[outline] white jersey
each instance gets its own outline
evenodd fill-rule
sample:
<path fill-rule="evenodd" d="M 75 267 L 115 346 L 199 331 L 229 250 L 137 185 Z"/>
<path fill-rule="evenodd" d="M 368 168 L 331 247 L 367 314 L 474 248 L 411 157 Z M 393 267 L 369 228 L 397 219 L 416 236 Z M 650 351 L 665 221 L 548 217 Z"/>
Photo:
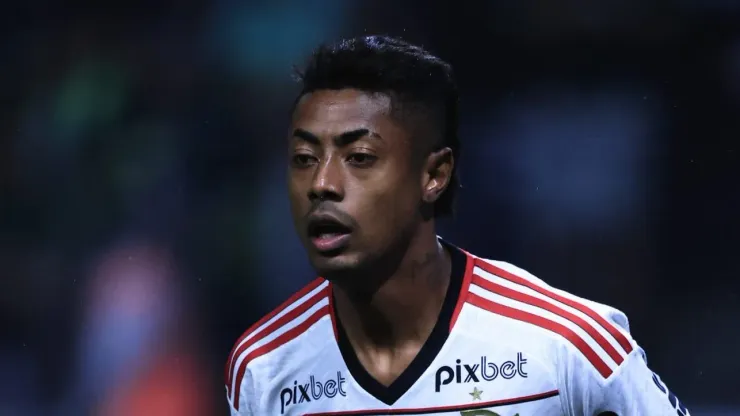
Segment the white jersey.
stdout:
<path fill-rule="evenodd" d="M 453 277 L 440 317 L 429 339 L 405 371 L 388 387 L 374 380 L 359 362 L 334 312 L 331 283 L 321 278 L 315 280 L 249 329 L 235 344 L 226 366 L 226 392 L 232 415 L 409 415 L 528 416 L 532 415 L 565 416 L 617 415 L 622 416 L 686 416 L 690 413 L 647 366 L 644 352 L 630 335 L 626 316 L 614 308 L 584 299 L 554 288 L 523 270 L 506 263 L 479 258 L 445 243 L 453 257 Z"/>

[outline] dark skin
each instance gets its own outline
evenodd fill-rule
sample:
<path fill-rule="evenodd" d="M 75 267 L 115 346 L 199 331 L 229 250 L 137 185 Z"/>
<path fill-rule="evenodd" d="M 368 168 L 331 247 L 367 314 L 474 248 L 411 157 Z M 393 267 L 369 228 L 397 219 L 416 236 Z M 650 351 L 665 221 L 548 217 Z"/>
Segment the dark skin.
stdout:
<path fill-rule="evenodd" d="M 289 191 L 294 222 L 312 264 L 319 274 L 333 282 L 336 312 L 360 362 L 375 379 L 386 385 L 391 384 L 411 362 L 429 336 L 439 315 L 449 283 L 451 268 L 449 254 L 437 241 L 434 220 L 428 212 L 450 182 L 454 160 L 450 149 L 426 150 L 412 139 L 411 130 L 390 113 L 391 98 L 383 94 L 370 94 L 351 89 L 317 91 L 305 95 L 298 101 L 292 120 L 290 144 Z M 340 249 L 326 252 L 316 247 L 308 230 L 313 216 L 320 214 L 331 215 L 347 227 L 348 235 Z"/>

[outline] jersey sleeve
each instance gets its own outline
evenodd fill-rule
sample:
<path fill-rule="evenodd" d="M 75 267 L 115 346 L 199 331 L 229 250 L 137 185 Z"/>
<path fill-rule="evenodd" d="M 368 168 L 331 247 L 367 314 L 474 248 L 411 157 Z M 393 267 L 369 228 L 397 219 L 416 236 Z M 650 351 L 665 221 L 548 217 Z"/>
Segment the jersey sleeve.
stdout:
<path fill-rule="evenodd" d="M 227 386 L 226 396 L 231 416 L 258 416 L 258 415 L 254 408 L 255 398 L 255 393 L 253 387 L 252 379 L 250 371 L 246 371 L 239 391 L 233 396 L 229 392 L 229 387 Z"/>
<path fill-rule="evenodd" d="M 558 374 L 561 396 L 566 416 L 622 415 L 649 416 L 690 416 L 689 412 L 685 407 L 667 387 L 658 376 L 649 369 L 645 353 L 630 335 L 626 316 L 620 312 L 612 309 L 605 317 L 611 323 L 624 335 L 632 346 L 631 351 L 625 355 L 621 364 L 614 363 L 613 371 L 607 376 L 595 370 L 592 364 L 577 352 L 563 348 L 559 356 L 559 367 Z"/>
<path fill-rule="evenodd" d="M 228 394 L 227 395 L 227 399 L 229 407 L 230 415 L 233 416 L 240 416 L 240 413 L 235 409 Z M 241 415 L 245 415 L 244 411 Z"/>

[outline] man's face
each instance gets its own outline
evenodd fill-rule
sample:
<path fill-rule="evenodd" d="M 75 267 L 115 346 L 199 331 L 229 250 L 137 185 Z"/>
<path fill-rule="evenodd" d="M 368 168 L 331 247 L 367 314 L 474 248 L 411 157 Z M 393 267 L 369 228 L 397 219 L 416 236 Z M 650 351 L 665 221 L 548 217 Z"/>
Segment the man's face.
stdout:
<path fill-rule="evenodd" d="M 412 163 L 412 147 L 409 134 L 390 114 L 390 97 L 378 94 L 369 94 L 350 89 L 338 90 L 321 90 L 302 96 L 294 112 L 290 133 L 289 164 L 289 191 L 293 219 L 298 233 L 307 250 L 311 262 L 321 276 L 329 277 L 343 271 L 351 270 L 378 259 L 405 237 L 420 218 L 419 210 L 422 187 L 421 167 Z"/>

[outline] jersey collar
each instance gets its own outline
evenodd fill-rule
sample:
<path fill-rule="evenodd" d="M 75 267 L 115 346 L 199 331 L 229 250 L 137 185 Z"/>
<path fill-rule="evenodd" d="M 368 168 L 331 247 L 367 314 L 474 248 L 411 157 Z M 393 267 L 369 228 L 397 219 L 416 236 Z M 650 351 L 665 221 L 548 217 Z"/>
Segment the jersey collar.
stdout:
<path fill-rule="evenodd" d="M 387 405 L 392 405 L 410 389 L 430 366 L 448 339 L 464 301 L 470 282 L 474 262 L 471 255 L 463 250 L 441 239 L 439 240 L 450 254 L 451 262 L 451 279 L 439 317 L 429 337 L 422 347 L 417 355 L 408 366 L 391 385 L 385 386 L 373 378 L 366 370 L 357 357 L 337 316 L 334 312 L 333 301 L 333 293 L 331 297 L 331 313 L 339 349 L 346 365 L 352 376 L 365 391 Z"/>

